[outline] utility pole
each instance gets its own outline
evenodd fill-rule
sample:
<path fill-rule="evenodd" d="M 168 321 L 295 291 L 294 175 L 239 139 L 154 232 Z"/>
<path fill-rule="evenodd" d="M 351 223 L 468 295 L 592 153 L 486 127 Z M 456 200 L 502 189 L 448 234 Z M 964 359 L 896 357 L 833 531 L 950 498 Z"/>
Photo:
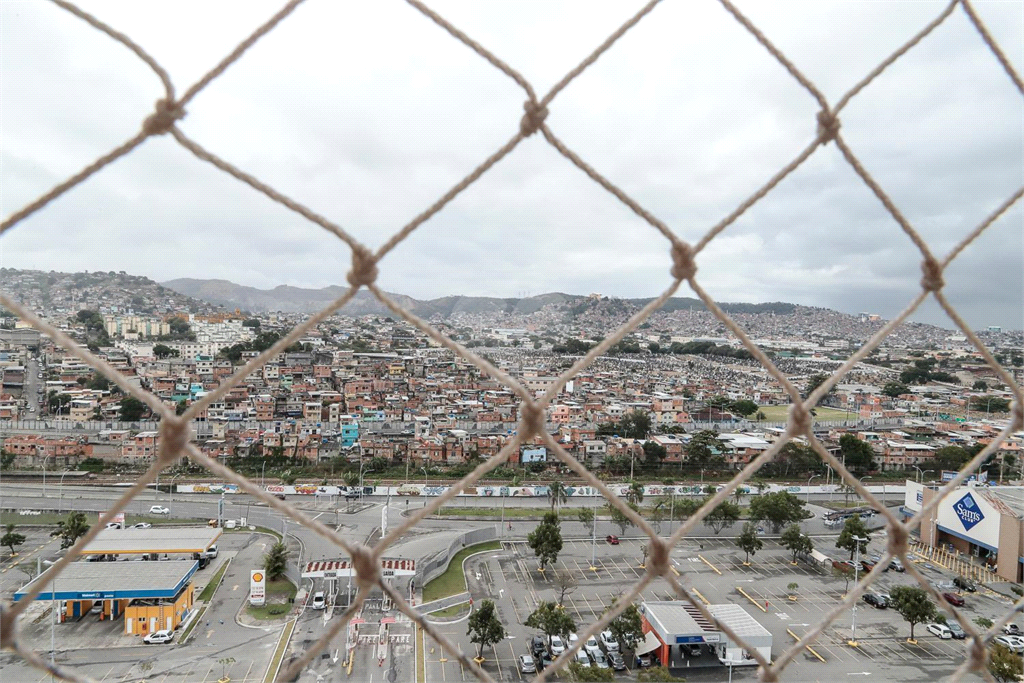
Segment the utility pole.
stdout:
<path fill-rule="evenodd" d="M 595 497 L 593 508 L 594 511 L 592 529 L 592 556 L 589 569 L 596 572 L 596 529 L 598 517 L 597 516 L 597 509 L 596 500 L 597 496 L 593 496 Z"/>
<path fill-rule="evenodd" d="M 862 542 L 866 543 L 868 538 L 852 536 L 856 543 L 855 548 L 855 587 L 858 581 L 860 563 L 859 559 L 860 545 Z M 852 610 L 852 616 L 851 639 L 848 644 L 853 647 L 859 646 L 856 639 L 856 619 L 857 603 L 854 602 Z"/>

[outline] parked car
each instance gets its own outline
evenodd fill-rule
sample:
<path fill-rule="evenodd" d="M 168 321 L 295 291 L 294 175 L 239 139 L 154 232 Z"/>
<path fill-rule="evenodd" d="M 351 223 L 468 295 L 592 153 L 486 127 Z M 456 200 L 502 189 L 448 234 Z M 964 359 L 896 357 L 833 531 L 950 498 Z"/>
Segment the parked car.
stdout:
<path fill-rule="evenodd" d="M 531 641 L 530 650 L 531 650 L 531 654 L 534 658 L 538 658 L 547 648 L 545 640 L 542 636 L 534 636 Z"/>
<path fill-rule="evenodd" d="M 601 669 L 608 669 L 609 665 L 605 656 L 599 649 L 594 652 L 590 654 L 594 666 Z"/>
<path fill-rule="evenodd" d="M 519 658 L 519 668 L 521 673 L 536 673 L 536 666 L 533 657 L 530 655 L 521 655 Z"/>
<path fill-rule="evenodd" d="M 964 606 L 965 602 L 964 598 L 954 593 L 947 592 L 942 594 L 943 598 L 952 605 L 960 607 L 960 606 Z"/>
<path fill-rule="evenodd" d="M 1013 623 L 1005 624 L 1002 629 L 1004 634 L 1011 635 L 1022 635 L 1022 631 L 1017 625 Z"/>
<path fill-rule="evenodd" d="M 853 562 L 849 560 L 832 560 L 832 566 L 838 569 L 846 568 L 853 572 L 857 567 Z"/>
<path fill-rule="evenodd" d="M 877 561 L 867 560 L 861 560 L 861 566 L 864 572 L 870 572 L 877 565 Z"/>
<path fill-rule="evenodd" d="M 89 610 L 89 614 L 96 615 L 100 615 L 103 611 L 103 602 L 95 602 Z"/>
<path fill-rule="evenodd" d="M 888 604 L 887 600 L 879 594 L 871 592 L 863 594 L 862 598 L 865 602 L 879 609 L 883 609 L 887 608 Z"/>
<path fill-rule="evenodd" d="M 170 642 L 173 638 L 173 631 L 165 629 L 156 631 L 144 636 L 143 641 L 148 644 L 162 644 Z"/>
<path fill-rule="evenodd" d="M 350 490 L 346 492 L 345 497 L 347 499 L 357 499 L 361 497 L 361 492 L 354 490 Z"/>
<path fill-rule="evenodd" d="M 889 564 L 889 569 L 899 572 L 905 572 L 905 568 L 899 558 L 893 558 Z"/>
<path fill-rule="evenodd" d="M 600 654 L 601 650 L 597 640 L 593 635 L 586 642 L 583 649 L 592 657 L 596 654 Z"/>
<path fill-rule="evenodd" d="M 962 576 L 958 576 L 953 579 L 953 583 L 956 587 L 969 592 L 977 592 L 977 585 L 974 581 Z"/>
<path fill-rule="evenodd" d="M 556 657 L 562 654 L 566 650 L 565 645 L 560 636 L 556 635 L 552 635 L 550 643 L 550 650 L 553 656 Z"/>
<path fill-rule="evenodd" d="M 166 507 L 158 505 L 153 505 L 149 510 L 149 514 L 162 515 L 170 515 L 170 510 Z"/>
<path fill-rule="evenodd" d="M 575 652 L 575 661 L 587 667 L 590 663 L 589 657 L 584 649 L 581 648 Z"/>
<path fill-rule="evenodd" d="M 993 638 L 993 642 L 1002 644 L 1008 648 L 1013 652 L 1018 653 L 1024 652 L 1024 639 L 1018 636 L 1004 635 Z"/>
<path fill-rule="evenodd" d="M 688 656 L 693 658 L 700 657 L 703 651 L 701 645 L 696 643 L 690 643 L 692 644 L 683 645 L 684 650 Z"/>
<path fill-rule="evenodd" d="M 210 559 L 214 559 L 218 556 L 218 552 L 217 545 L 215 544 L 210 546 L 210 548 L 203 552 L 201 555 L 206 557 Z"/>
<path fill-rule="evenodd" d="M 326 605 L 325 595 L 323 591 L 319 591 L 314 594 L 311 603 L 311 607 L 318 610 L 325 609 Z"/>
<path fill-rule="evenodd" d="M 606 538 L 606 542 L 611 545 L 619 545 L 619 538 L 614 535 L 608 535 Z"/>
<path fill-rule="evenodd" d="M 608 653 L 608 660 L 611 668 L 617 671 L 622 671 L 626 669 L 626 665 L 622 656 L 618 651 L 613 651 Z"/>
<path fill-rule="evenodd" d="M 144 522 L 142 522 L 134 524 L 132 528 L 139 529 L 147 529 L 152 528 L 152 524 Z"/>
<path fill-rule="evenodd" d="M 646 653 L 641 655 L 637 655 L 635 661 L 635 668 L 649 668 L 652 664 L 652 659 L 650 653 Z"/>
<path fill-rule="evenodd" d="M 619 645 L 610 630 L 601 631 L 600 638 L 600 643 L 604 650 L 609 653 L 619 651 Z"/>
<path fill-rule="evenodd" d="M 931 623 L 926 626 L 927 631 L 935 635 L 941 639 L 952 639 L 952 632 L 946 625 L 937 623 Z"/>
<path fill-rule="evenodd" d="M 954 621 L 947 622 L 947 626 L 951 632 L 954 639 L 958 639 L 962 640 L 966 638 L 966 633 L 959 624 Z"/>

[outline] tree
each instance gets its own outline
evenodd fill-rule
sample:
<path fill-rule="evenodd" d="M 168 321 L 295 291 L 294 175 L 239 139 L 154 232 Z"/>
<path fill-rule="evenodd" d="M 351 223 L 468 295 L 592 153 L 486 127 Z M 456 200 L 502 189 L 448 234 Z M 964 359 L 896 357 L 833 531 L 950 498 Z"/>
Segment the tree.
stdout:
<path fill-rule="evenodd" d="M 70 395 L 65 393 L 58 393 L 52 390 L 48 397 L 47 403 L 51 412 L 59 414 L 63 409 L 69 405 L 72 399 Z"/>
<path fill-rule="evenodd" d="M 935 456 L 932 461 L 939 470 L 950 470 L 957 472 L 971 460 L 971 456 L 964 447 L 956 445 L 947 445 L 935 452 Z"/>
<path fill-rule="evenodd" d="M 998 683 L 1006 683 L 1019 681 L 1024 673 L 1024 660 L 1021 656 L 1014 653 L 1007 647 L 1001 643 L 995 643 L 988 659 L 987 666 L 988 670 Z"/>
<path fill-rule="evenodd" d="M 156 344 L 153 348 L 153 353 L 156 358 L 161 359 L 172 356 L 176 357 L 180 355 L 179 351 L 163 344 Z"/>
<path fill-rule="evenodd" d="M 809 377 L 805 387 L 804 396 L 808 396 L 822 384 L 827 381 L 828 375 L 822 373 L 818 373 Z M 835 388 L 833 387 L 829 393 Z"/>
<path fill-rule="evenodd" d="M 568 639 L 568 634 L 576 630 L 576 623 L 566 610 L 560 609 L 555 602 L 542 601 L 538 606 L 529 616 L 523 624 L 528 627 L 538 629 L 547 636 L 549 649 L 551 642 L 551 637 L 557 635 L 564 639 Z"/>
<path fill-rule="evenodd" d="M 261 325 L 260 319 L 252 318 L 250 319 L 243 320 L 242 325 L 244 327 L 254 328 L 257 332 L 260 329 Z"/>
<path fill-rule="evenodd" d="M 494 602 L 490 600 L 483 600 L 479 608 L 469 617 L 467 635 L 471 636 L 470 641 L 479 645 L 477 657 L 482 658 L 483 649 L 487 646 L 493 646 L 505 638 L 505 629 L 497 614 Z"/>
<path fill-rule="evenodd" d="M 132 396 L 125 396 L 120 403 L 120 420 L 124 422 L 136 422 L 140 421 L 149 408 L 145 404 Z"/>
<path fill-rule="evenodd" d="M 550 498 L 552 512 L 555 512 L 556 508 L 562 504 L 568 501 L 568 494 L 566 485 L 560 481 L 553 481 L 550 485 L 548 494 Z"/>
<path fill-rule="evenodd" d="M 269 581 L 274 581 L 284 576 L 287 566 L 289 551 L 285 543 L 279 541 L 273 545 L 271 547 L 264 556 L 263 561 L 263 568 Z"/>
<path fill-rule="evenodd" d="M 881 393 L 891 398 L 896 398 L 903 394 L 910 393 L 910 388 L 904 383 L 893 381 L 885 383 Z"/>
<path fill-rule="evenodd" d="M 567 681 L 571 683 L 600 683 L 615 681 L 614 671 L 610 668 L 601 669 L 591 664 L 585 665 L 577 661 L 573 661 L 566 666 L 563 670 Z"/>
<path fill-rule="evenodd" d="M 69 515 L 67 519 L 58 522 L 57 529 L 50 533 L 51 537 L 61 537 L 61 549 L 73 546 L 78 539 L 88 533 L 90 526 L 87 522 L 86 516 L 84 512 L 74 512 Z"/>
<path fill-rule="evenodd" d="M 911 625 L 910 640 L 914 640 L 914 628 L 917 623 L 933 621 L 938 611 L 936 605 L 931 601 L 927 592 L 922 588 L 916 586 L 898 585 L 889 589 L 893 608 Z"/>
<path fill-rule="evenodd" d="M 559 594 L 557 604 L 564 607 L 565 597 L 575 592 L 578 588 L 578 582 L 573 573 L 565 569 L 558 569 L 555 573 L 554 582 Z"/>
<path fill-rule="evenodd" d="M 848 591 L 849 581 L 854 577 L 855 573 L 854 568 L 847 564 L 842 564 L 835 561 L 832 565 L 832 575 L 845 581 L 844 594 Z"/>
<path fill-rule="evenodd" d="M 780 538 L 780 544 L 792 552 L 793 556 L 792 562 L 796 564 L 797 555 L 800 553 L 808 554 L 813 550 L 813 542 L 810 537 L 802 533 L 798 524 L 791 524 L 785 529 Z"/>
<path fill-rule="evenodd" d="M 848 550 L 850 551 L 850 559 L 853 560 L 854 554 L 859 544 L 861 553 L 867 550 L 868 541 L 857 542 L 853 537 L 858 537 L 866 539 L 870 539 L 870 534 L 859 514 L 855 514 L 846 520 L 843 528 L 835 544 L 837 548 Z"/>
<path fill-rule="evenodd" d="M 577 513 L 580 523 L 584 525 L 589 533 L 594 533 L 595 515 L 593 509 L 589 508 L 583 507 L 578 509 Z"/>
<path fill-rule="evenodd" d="M 651 425 L 651 417 L 647 412 L 640 410 L 634 410 L 622 416 L 619 425 L 620 435 L 626 438 L 639 439 L 646 439 L 650 431 Z"/>
<path fill-rule="evenodd" d="M 709 468 L 713 466 L 722 464 L 723 458 L 720 454 L 723 448 L 716 432 L 709 430 L 703 430 L 695 433 L 686 446 L 686 461 L 696 468 Z"/>
<path fill-rule="evenodd" d="M 0 448 L 0 469 L 5 470 L 9 469 L 15 461 L 16 457 L 16 453 L 10 453 Z"/>
<path fill-rule="evenodd" d="M 754 554 L 763 547 L 763 542 L 757 534 L 756 527 L 752 521 L 745 523 L 741 532 L 736 538 L 736 545 L 745 552 L 745 557 L 744 564 L 749 564 L 749 557 Z"/>
<path fill-rule="evenodd" d="M 640 683 L 685 683 L 687 679 L 672 675 L 667 667 L 663 666 L 654 666 L 640 671 L 637 675 L 637 681 Z"/>
<path fill-rule="evenodd" d="M 730 411 L 745 418 L 757 412 L 759 408 L 758 404 L 748 399 L 743 399 L 732 402 L 729 406 Z"/>
<path fill-rule="evenodd" d="M 659 467 L 667 454 L 666 448 L 654 441 L 649 439 L 644 442 L 643 448 L 645 464 L 648 463 L 655 467 Z"/>
<path fill-rule="evenodd" d="M 761 495 L 751 500 L 749 511 L 751 520 L 764 521 L 770 524 L 773 532 L 777 533 L 787 524 L 801 521 L 807 517 L 804 507 L 804 502 L 794 495 L 784 491 Z"/>
<path fill-rule="evenodd" d="M 625 533 L 628 528 L 634 525 L 633 520 L 615 506 L 610 506 L 610 517 L 612 522 L 620 527 L 620 535 Z M 627 503 L 627 506 L 637 512 L 638 508 L 635 504 Z"/>
<path fill-rule="evenodd" d="M 24 535 L 16 532 L 16 526 L 13 522 L 6 525 L 5 529 L 6 533 L 0 538 L 0 546 L 4 546 L 9 548 L 12 556 L 16 555 L 16 547 L 25 544 L 26 538 Z"/>
<path fill-rule="evenodd" d="M 983 380 L 978 379 L 972 384 L 972 389 L 976 391 L 987 391 L 988 387 L 987 383 Z"/>
<path fill-rule="evenodd" d="M 764 421 L 767 417 L 767 416 L 764 412 L 759 410 L 755 416 L 756 421 Z"/>
<path fill-rule="evenodd" d="M 619 643 L 621 648 L 633 650 L 638 643 L 644 639 L 641 616 L 636 605 L 631 603 L 617 616 L 608 624 L 608 630 L 610 630 L 615 641 Z M 606 611 L 613 609 L 617 599 L 613 599 Z"/>
<path fill-rule="evenodd" d="M 731 527 L 741 518 L 741 508 L 736 503 L 726 500 L 717 505 L 704 519 L 705 523 L 718 535 L 723 529 Z M 711 500 L 710 496 L 705 500 Z"/>
<path fill-rule="evenodd" d="M 852 472 L 862 474 L 872 469 L 874 453 L 870 445 L 852 434 L 846 433 L 841 436 L 839 441 L 843 464 Z"/>
<path fill-rule="evenodd" d="M 563 545 L 559 519 L 555 512 L 546 513 L 540 524 L 527 535 L 527 543 L 534 551 L 539 560 L 541 570 L 545 569 L 547 565 L 555 563 Z"/>
<path fill-rule="evenodd" d="M 631 481 L 626 493 L 626 498 L 627 502 L 636 505 L 642 504 L 644 497 L 644 486 L 640 483 L 636 481 Z"/>

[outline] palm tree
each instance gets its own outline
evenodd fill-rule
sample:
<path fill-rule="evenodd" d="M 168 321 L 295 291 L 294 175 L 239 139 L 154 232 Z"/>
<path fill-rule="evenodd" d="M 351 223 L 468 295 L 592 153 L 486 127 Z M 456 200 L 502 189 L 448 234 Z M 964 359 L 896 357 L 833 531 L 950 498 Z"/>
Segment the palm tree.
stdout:
<path fill-rule="evenodd" d="M 635 505 L 639 505 L 643 502 L 644 496 L 644 488 L 642 484 L 631 480 L 629 488 L 626 493 L 626 501 Z"/>
<path fill-rule="evenodd" d="M 568 501 L 568 494 L 566 485 L 559 481 L 553 481 L 549 487 L 549 495 L 551 499 L 551 504 L 552 512 L 555 512 L 557 506 Z"/>

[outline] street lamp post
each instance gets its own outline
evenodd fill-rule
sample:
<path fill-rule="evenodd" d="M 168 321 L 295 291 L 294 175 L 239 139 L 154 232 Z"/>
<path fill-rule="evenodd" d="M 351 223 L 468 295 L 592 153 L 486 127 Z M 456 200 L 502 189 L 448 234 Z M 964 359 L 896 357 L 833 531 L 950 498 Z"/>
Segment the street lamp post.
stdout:
<path fill-rule="evenodd" d="M 864 479 L 873 478 L 871 475 L 864 475 L 858 480 L 861 485 L 863 486 L 863 483 Z"/>
<path fill-rule="evenodd" d="M 261 488 L 264 488 L 265 476 L 265 472 L 266 460 L 263 460 L 262 464 L 261 473 L 261 485 L 260 483 Z"/>
<path fill-rule="evenodd" d="M 42 497 L 45 498 L 46 496 L 46 461 L 53 455 L 52 453 L 45 456 L 43 460 L 42 466 L 43 472 L 43 488 Z"/>
<path fill-rule="evenodd" d="M 860 547 L 861 543 L 866 543 L 869 539 L 865 537 L 851 536 L 856 543 L 855 548 L 855 559 L 854 563 L 855 573 L 855 588 L 858 582 L 859 568 L 860 565 L 859 558 Z M 847 643 L 855 648 L 858 644 L 856 638 L 856 615 L 857 605 L 855 601 L 852 610 L 851 640 Z"/>
<path fill-rule="evenodd" d="M 809 504 L 810 484 L 813 479 L 822 476 L 819 474 L 813 474 L 808 480 L 806 495 L 806 503 Z"/>
<path fill-rule="evenodd" d="M 427 469 L 424 467 L 419 468 L 423 471 L 424 475 L 424 488 L 428 487 L 427 486 L 427 474 L 428 476 Z M 425 495 L 425 490 L 424 493 Z"/>
<path fill-rule="evenodd" d="M 925 473 L 934 473 L 934 470 L 929 469 L 923 470 L 914 464 L 914 468 L 918 471 L 918 481 L 923 483 Z"/>
<path fill-rule="evenodd" d="M 59 501 L 58 512 L 62 512 L 62 488 L 64 476 L 69 472 L 66 469 L 62 474 L 60 479 L 59 488 Z"/>
<path fill-rule="evenodd" d="M 597 513 L 597 496 L 594 496 L 594 500 L 593 511 L 594 511 L 592 523 L 592 556 L 590 565 L 590 569 L 596 572 L 596 537 Z"/>

